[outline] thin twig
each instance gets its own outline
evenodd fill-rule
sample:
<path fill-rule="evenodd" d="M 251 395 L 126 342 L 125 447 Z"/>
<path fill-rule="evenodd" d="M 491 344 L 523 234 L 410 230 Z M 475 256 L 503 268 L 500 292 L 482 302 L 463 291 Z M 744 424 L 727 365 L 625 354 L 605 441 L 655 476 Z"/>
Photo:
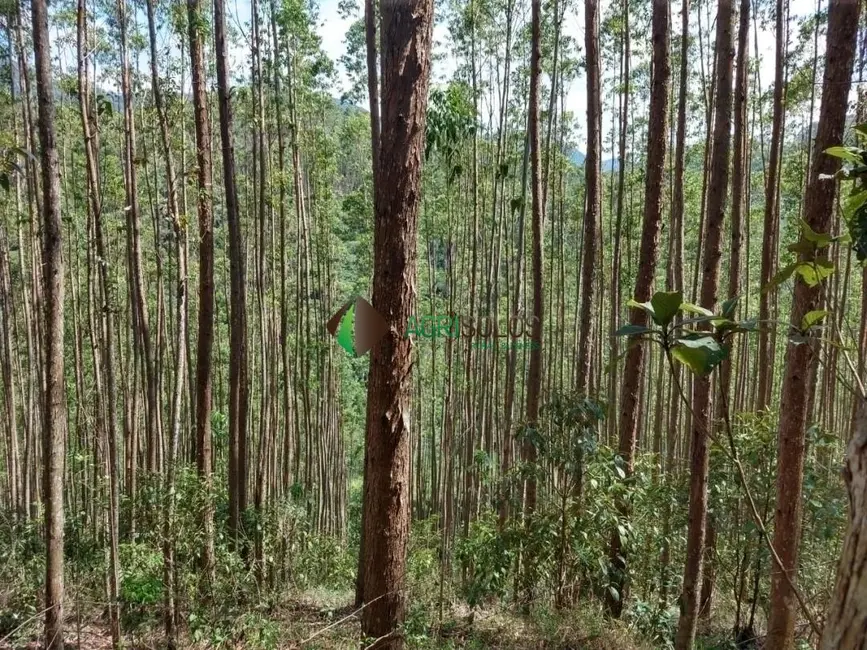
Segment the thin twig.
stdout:
<path fill-rule="evenodd" d="M 333 623 L 323 628 L 300 642 L 298 647 L 302 647 L 309 642 L 350 619 L 354 618 L 367 607 L 389 594 L 387 593 L 381 595 L 366 603 L 356 610 Z"/>
<path fill-rule="evenodd" d="M 35 614 L 24 621 L 5 636 L 0 639 L 0 644 L 4 643 L 11 638 L 14 634 L 20 630 L 26 625 L 32 621 L 40 617 L 57 605 L 52 605 Z"/>
<path fill-rule="evenodd" d="M 395 634 L 395 630 L 388 633 L 377 638 L 373 640 L 371 644 L 365 647 L 364 650 L 372 650 L 376 645 L 385 640 L 391 637 Z"/>

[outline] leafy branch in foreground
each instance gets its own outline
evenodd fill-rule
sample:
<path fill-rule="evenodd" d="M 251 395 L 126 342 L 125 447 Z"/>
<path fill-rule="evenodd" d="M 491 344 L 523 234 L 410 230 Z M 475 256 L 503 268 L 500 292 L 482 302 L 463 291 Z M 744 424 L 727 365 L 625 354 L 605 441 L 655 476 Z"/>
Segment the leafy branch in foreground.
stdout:
<path fill-rule="evenodd" d="M 654 326 L 625 325 L 616 331 L 617 336 L 628 336 L 636 340 L 650 340 L 660 345 L 665 352 L 700 376 L 707 376 L 729 356 L 729 338 L 738 333 L 756 331 L 757 320 L 738 321 L 734 319 L 738 301 L 737 297 L 724 301 L 720 315 L 716 315 L 708 309 L 684 301 L 681 291 L 655 293 L 649 302 L 640 303 L 630 299 L 628 306 L 644 310 L 651 318 Z M 694 327 L 706 323 L 712 324 L 713 330 L 700 330 Z M 678 319 L 678 315 L 690 317 Z"/>
<path fill-rule="evenodd" d="M 867 147 L 867 124 L 858 124 L 853 129 L 858 143 L 854 146 L 836 146 L 826 149 L 824 153 L 842 160 L 843 166 L 833 177 L 854 182 L 852 191 L 841 203 L 841 212 L 847 227 L 846 243 L 851 243 L 853 250 L 862 266 L 867 262 Z"/>
<path fill-rule="evenodd" d="M 638 340 L 649 340 L 660 345 L 668 362 L 672 377 L 680 399 L 691 412 L 693 407 L 685 393 L 674 366 L 675 359 L 699 376 L 706 377 L 729 356 L 731 338 L 734 334 L 756 331 L 758 322 L 753 319 L 738 321 L 734 320 L 739 298 L 734 297 L 722 303 L 720 315 L 715 315 L 708 309 L 683 301 L 681 291 L 655 293 L 649 302 L 641 303 L 631 300 L 626 304 L 647 311 L 656 327 L 627 325 L 617 330 L 616 335 L 633 337 Z M 716 436 L 710 426 L 704 425 L 703 433 L 721 449 L 735 466 L 749 506 L 750 514 L 769 550 L 774 562 L 790 586 L 813 631 L 821 636 L 821 629 L 809 605 L 788 574 L 759 513 L 745 475 L 733 434 L 727 396 L 720 385 L 721 414 L 727 439 L 725 443 Z M 814 310 L 805 315 L 800 325 L 789 337 L 794 344 L 804 343 L 829 312 L 825 310 Z M 687 326 L 709 322 L 713 327 L 712 331 L 699 331 Z M 676 321 L 677 314 L 696 314 L 694 317 Z M 693 422 L 700 423 L 701 419 L 693 412 Z"/>

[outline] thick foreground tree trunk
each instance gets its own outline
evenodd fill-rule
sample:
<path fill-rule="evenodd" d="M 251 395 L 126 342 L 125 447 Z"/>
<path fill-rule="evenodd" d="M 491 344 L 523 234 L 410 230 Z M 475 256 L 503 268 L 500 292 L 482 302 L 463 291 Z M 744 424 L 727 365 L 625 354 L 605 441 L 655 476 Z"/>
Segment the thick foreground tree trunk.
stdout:
<path fill-rule="evenodd" d="M 382 53 L 382 128 L 377 173 L 377 187 L 389 189 L 375 203 L 373 305 L 387 323 L 386 335 L 371 351 L 367 398 L 365 514 L 363 553 L 365 607 L 361 625 L 366 636 L 379 640 L 370 647 L 395 649 L 404 647 L 399 627 L 404 617 L 406 547 L 409 536 L 411 340 L 404 335 L 414 302 L 417 268 L 416 255 L 433 19 L 433 0 L 384 0 L 381 5 Z"/>
<path fill-rule="evenodd" d="M 767 647 L 776 650 L 787 650 L 793 646 L 796 617 L 798 605 L 791 584 L 796 581 L 801 530 L 801 500 L 808 400 L 813 366 L 818 360 L 812 343 L 797 345 L 789 341 L 783 381 L 778 438 L 777 491 L 773 544 L 788 574 L 788 579 L 772 565 L 771 604 L 768 626 Z M 830 3 L 822 97 L 810 182 L 806 192 L 804 219 L 817 234 L 831 231 L 836 183 L 826 178 L 840 168 L 840 160 L 823 153 L 827 148 L 842 143 L 854 60 L 860 4 L 857 0 L 838 0 Z M 799 328 L 805 314 L 820 307 L 822 284 L 811 288 L 796 273 L 790 323 Z M 800 257 L 802 262 L 813 262 L 818 256 L 808 252 Z M 849 456 L 849 470 L 858 469 L 857 458 Z M 852 551 L 851 529 L 844 555 Z M 835 647 L 864 647 L 856 645 Z M 838 596 L 841 587 L 838 577 Z"/>
<path fill-rule="evenodd" d="M 850 442 L 844 469 L 844 474 L 849 493 L 850 521 L 838 569 L 834 597 L 823 630 L 820 650 L 860 650 L 867 646 L 867 400 L 856 396 L 858 403 L 853 436 Z"/>
<path fill-rule="evenodd" d="M 378 205 L 379 190 L 378 185 L 380 138 L 380 115 L 379 78 L 377 66 L 376 15 L 374 0 L 365 0 L 364 5 L 365 40 L 366 50 L 368 101 L 370 116 L 371 146 L 371 154 L 373 174 L 372 185 L 374 206 Z M 366 504 L 363 499 L 362 508 L 362 516 L 360 526 L 360 539 L 359 558 L 355 589 L 355 606 L 360 607 L 364 601 L 364 576 L 366 523 L 367 519 Z M 367 448 L 365 444 L 365 461 L 363 471 L 362 495 L 367 495 Z"/>
<path fill-rule="evenodd" d="M 44 343 L 45 365 L 44 370 L 43 453 L 44 471 L 43 480 L 46 556 L 45 611 L 45 649 L 62 650 L 64 646 L 63 628 L 64 566 L 64 515 L 63 482 L 65 447 L 66 411 L 64 385 L 63 333 L 64 329 L 64 266 L 62 254 L 62 237 L 59 164 L 54 124 L 55 113 L 46 0 L 33 0 L 31 5 L 38 105 L 38 123 L 43 201 L 43 243 L 42 268 L 44 284 Z"/>

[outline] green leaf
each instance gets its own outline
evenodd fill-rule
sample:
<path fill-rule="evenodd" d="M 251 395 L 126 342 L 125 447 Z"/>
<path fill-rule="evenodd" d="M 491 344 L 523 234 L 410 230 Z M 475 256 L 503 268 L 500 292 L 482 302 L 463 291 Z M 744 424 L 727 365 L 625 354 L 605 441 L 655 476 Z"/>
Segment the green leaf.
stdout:
<path fill-rule="evenodd" d="M 835 239 L 830 235 L 822 233 L 816 233 L 804 219 L 801 219 L 801 229 L 803 238 L 814 243 L 816 248 L 823 248 L 827 246 Z"/>
<path fill-rule="evenodd" d="M 721 306 L 721 314 L 724 318 L 729 319 L 733 319 L 739 302 L 739 296 L 735 296 L 723 302 Z"/>
<path fill-rule="evenodd" d="M 615 331 L 615 336 L 635 336 L 655 331 L 651 328 L 633 324 L 627 324 Z"/>
<path fill-rule="evenodd" d="M 801 331 L 805 332 L 825 318 L 830 312 L 826 310 L 813 310 L 804 315 L 801 322 Z"/>
<path fill-rule="evenodd" d="M 814 254 L 815 245 L 806 239 L 802 238 L 796 242 L 788 245 L 787 250 L 797 255 L 801 255 L 805 256 Z"/>
<path fill-rule="evenodd" d="M 867 190 L 862 190 L 846 197 L 842 205 L 842 211 L 843 215 L 848 221 L 856 212 L 860 208 L 867 202 Z"/>
<path fill-rule="evenodd" d="M 703 307 L 690 303 L 682 303 L 680 307 L 681 311 L 694 314 L 705 317 L 710 317 L 714 315 L 712 311 Z"/>
<path fill-rule="evenodd" d="M 620 598 L 620 597 L 619 593 L 615 587 L 609 585 L 608 587 L 608 591 L 611 597 L 615 602 L 619 602 Z"/>
<path fill-rule="evenodd" d="M 799 266 L 799 262 L 793 262 L 780 270 L 762 290 L 762 293 L 769 292 L 782 284 L 791 277 Z"/>
<path fill-rule="evenodd" d="M 627 302 L 627 307 L 637 308 L 642 310 L 649 314 L 656 321 L 655 315 L 655 311 L 653 306 L 650 302 L 640 303 L 630 298 Z"/>
<path fill-rule="evenodd" d="M 671 351 L 674 358 L 685 365 L 694 373 L 700 376 L 706 376 L 728 356 L 728 349 L 720 345 L 712 336 L 697 336 L 699 337 L 679 339 L 677 346 Z"/>
<path fill-rule="evenodd" d="M 653 318 L 656 323 L 664 327 L 668 325 L 677 314 L 681 307 L 683 300 L 682 292 L 678 291 L 672 292 L 656 292 L 651 299 L 651 304 L 654 310 Z"/>
<path fill-rule="evenodd" d="M 867 123 L 863 123 L 854 126 L 853 129 L 855 133 L 863 138 L 867 139 Z"/>
<path fill-rule="evenodd" d="M 862 160 L 859 150 L 851 147 L 836 146 L 826 149 L 824 153 L 854 164 L 861 164 Z"/>
<path fill-rule="evenodd" d="M 863 263 L 867 258 L 867 203 L 857 209 L 851 217 L 847 219 L 848 232 L 852 241 L 852 247 L 856 254 L 858 261 Z"/>
<path fill-rule="evenodd" d="M 737 324 L 729 318 L 715 318 L 711 320 L 714 327 L 721 332 L 729 330 L 736 328 Z"/>
<path fill-rule="evenodd" d="M 809 287 L 815 287 L 828 277 L 834 273 L 835 269 L 834 264 L 826 259 L 817 259 L 811 262 L 806 262 L 798 264 L 795 270 Z"/>

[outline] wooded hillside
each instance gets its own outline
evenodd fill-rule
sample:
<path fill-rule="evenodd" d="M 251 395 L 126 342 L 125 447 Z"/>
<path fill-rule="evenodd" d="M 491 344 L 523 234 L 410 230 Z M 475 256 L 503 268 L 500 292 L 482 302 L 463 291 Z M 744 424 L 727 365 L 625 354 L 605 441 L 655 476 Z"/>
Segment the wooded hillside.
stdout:
<path fill-rule="evenodd" d="M 112 0 L 0 0 L 0 644 L 1 648 L 665 648 L 866 649 L 867 641 L 867 214 L 867 13 L 861 0 L 351 0 Z"/>

